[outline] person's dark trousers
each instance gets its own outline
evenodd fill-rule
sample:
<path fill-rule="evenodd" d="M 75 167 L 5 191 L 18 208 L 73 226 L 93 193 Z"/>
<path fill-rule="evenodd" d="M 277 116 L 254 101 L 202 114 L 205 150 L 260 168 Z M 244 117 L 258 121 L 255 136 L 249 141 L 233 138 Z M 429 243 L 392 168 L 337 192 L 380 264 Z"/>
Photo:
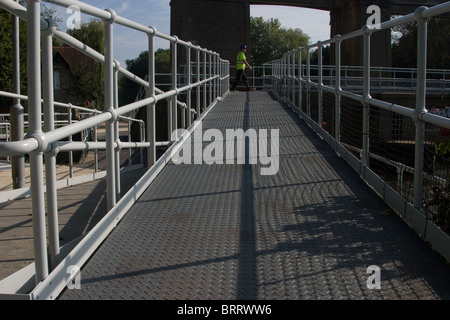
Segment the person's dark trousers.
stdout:
<path fill-rule="evenodd" d="M 248 89 L 249 87 L 249 86 L 247 78 L 245 72 L 245 70 L 237 70 L 237 72 L 235 80 L 231 88 L 231 90 L 235 90 L 237 86 L 240 81 L 244 82 L 244 83 Z"/>

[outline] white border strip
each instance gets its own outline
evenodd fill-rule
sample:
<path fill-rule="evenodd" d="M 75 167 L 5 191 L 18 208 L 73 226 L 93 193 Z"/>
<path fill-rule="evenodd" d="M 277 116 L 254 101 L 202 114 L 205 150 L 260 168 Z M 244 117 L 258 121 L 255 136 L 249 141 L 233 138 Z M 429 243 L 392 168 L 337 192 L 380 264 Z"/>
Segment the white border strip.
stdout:
<path fill-rule="evenodd" d="M 186 139 L 190 136 L 216 104 L 226 96 L 228 92 L 221 98 L 217 98 L 201 115 L 200 118 L 196 120 L 143 176 L 105 216 L 80 242 L 61 262 L 49 275 L 46 279 L 37 285 L 35 289 L 30 293 L 33 300 L 56 299 L 66 286 L 67 271 L 69 266 L 77 265 L 81 268 L 102 243 L 157 176 L 176 153 L 180 150 Z"/>

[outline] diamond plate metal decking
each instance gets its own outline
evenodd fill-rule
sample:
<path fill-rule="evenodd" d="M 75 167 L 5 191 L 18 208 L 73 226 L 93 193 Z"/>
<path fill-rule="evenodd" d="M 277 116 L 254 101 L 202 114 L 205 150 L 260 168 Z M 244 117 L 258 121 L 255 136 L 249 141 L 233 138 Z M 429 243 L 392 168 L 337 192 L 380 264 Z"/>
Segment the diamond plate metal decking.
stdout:
<path fill-rule="evenodd" d="M 228 128 L 280 129 L 280 154 L 278 175 L 260 176 L 261 165 L 213 164 L 167 165 L 104 243 L 81 270 L 81 289 L 64 291 L 59 299 L 332 299 L 450 299 L 450 269 L 443 259 L 434 252 L 395 214 L 386 214 L 387 207 L 344 161 L 340 158 L 303 123 L 293 111 L 277 102 L 266 92 L 236 93 L 230 94 L 211 111 L 203 122 L 203 130 L 215 128 L 223 131 Z M 381 290 L 367 289 L 367 267 L 377 265 L 381 270 Z"/>

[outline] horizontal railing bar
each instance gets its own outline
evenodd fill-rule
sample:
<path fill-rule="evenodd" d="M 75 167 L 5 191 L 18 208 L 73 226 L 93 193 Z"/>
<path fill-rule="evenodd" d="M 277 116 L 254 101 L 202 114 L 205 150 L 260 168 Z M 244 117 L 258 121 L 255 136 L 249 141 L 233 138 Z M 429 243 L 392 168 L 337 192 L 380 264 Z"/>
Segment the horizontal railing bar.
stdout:
<path fill-rule="evenodd" d="M 391 28 L 399 25 L 404 24 L 410 23 L 416 21 L 415 13 L 412 13 L 410 14 L 386 21 L 381 23 L 380 26 L 380 30 L 390 29 Z"/>
<path fill-rule="evenodd" d="M 373 98 L 372 98 L 368 101 L 371 106 L 379 107 L 377 108 L 379 108 L 397 113 L 408 117 L 413 118 L 415 113 L 415 110 L 410 108 L 395 104 Z"/>
<path fill-rule="evenodd" d="M 424 18 L 428 18 L 445 13 L 450 12 L 450 3 L 448 0 L 447 2 L 440 4 L 436 5 L 425 10 L 421 13 L 421 17 Z"/>
<path fill-rule="evenodd" d="M 414 173 L 414 168 L 407 165 L 401 162 L 395 161 L 374 153 L 370 152 L 369 151 L 369 156 L 372 158 L 392 166 L 410 173 Z M 441 182 L 442 184 L 446 184 L 447 180 L 447 179 L 434 176 L 425 172 L 424 173 L 424 177 L 425 177 L 431 180 L 435 180 Z M 340 143 L 346 148 L 352 151 L 354 151 L 360 153 L 362 152 L 362 149 L 358 147 L 353 146 L 346 143 Z"/>
<path fill-rule="evenodd" d="M 30 138 L 19 141 L 0 142 L 0 155 L 5 156 L 16 156 L 30 153 L 32 151 L 38 149 L 39 145 L 39 143 L 36 139 L 32 138 Z"/>
<path fill-rule="evenodd" d="M 14 1 L 0 1 L 0 7 L 1 7 L 7 11 L 20 18 L 26 21 L 27 19 L 27 13 L 26 8 Z M 45 19 L 41 19 L 40 22 L 40 26 L 41 30 L 45 30 L 49 28 L 50 26 L 49 22 Z"/>
<path fill-rule="evenodd" d="M 30 74 L 29 97 L 4 92 L 5 96 L 29 100 L 29 121 L 32 127 L 21 141 L 7 142 L 0 142 L 0 154 L 15 155 L 29 154 L 32 172 L 31 183 L 33 207 L 33 219 L 40 224 L 33 224 L 33 231 L 36 271 L 36 283 L 41 283 L 56 267 L 60 247 L 59 243 L 57 198 L 53 186 L 56 182 L 52 162 L 58 152 L 105 150 L 107 161 L 107 202 L 108 212 L 122 205 L 116 202 L 120 196 L 120 166 L 119 151 L 132 148 L 148 149 L 148 167 L 154 169 L 156 161 L 156 147 L 173 145 L 172 141 L 155 141 L 155 116 L 154 112 L 157 102 L 163 99 L 171 99 L 170 111 L 174 111 L 169 124 L 177 128 L 177 107 L 188 110 L 181 112 L 183 128 L 187 117 L 188 130 L 192 129 L 193 114 L 198 114 L 201 120 L 228 91 L 228 87 L 224 81 L 229 78 L 229 62 L 221 59 L 218 53 L 200 47 L 158 31 L 153 27 L 148 27 L 120 16 L 110 8 L 104 10 L 80 1 L 70 0 L 29 0 L 26 8 L 12 0 L 1 0 L 0 7 L 5 8 L 27 22 L 27 34 L 31 37 L 29 41 L 32 45 L 27 58 Z M 149 56 L 148 74 L 152 76 L 147 82 L 126 70 L 113 57 L 113 25 L 120 25 L 145 33 L 149 38 L 149 52 L 154 51 L 154 37 L 169 40 L 176 55 L 177 46 L 181 45 L 204 54 L 204 61 L 207 53 L 210 62 L 203 61 L 204 70 L 201 77 L 197 60 L 198 78 L 190 77 L 181 83 L 177 75 L 177 69 L 172 69 L 172 89 L 166 92 L 156 87 L 154 76 L 154 56 Z M 65 43 L 96 61 L 105 65 L 105 107 L 103 111 L 54 102 L 51 72 L 52 37 Z M 66 33 L 56 29 L 56 24 L 50 19 L 42 19 L 39 13 L 43 1 L 79 11 L 102 20 L 105 34 L 105 56 Z M 116 74 L 120 72 L 127 78 L 142 86 L 138 97 L 143 99 L 121 106 L 116 105 L 118 94 Z M 117 123 L 121 119 L 137 121 L 141 124 L 139 142 L 120 141 L 120 128 Z M 99 125 L 104 125 L 105 137 L 100 141 L 91 142 L 84 138 L 79 141 L 60 141 L 65 138 Z M 83 120 L 71 121 L 72 112 L 67 112 L 68 125 L 54 129 L 60 123 L 67 124 L 53 115 L 55 106 L 61 106 L 83 112 Z M 204 85 L 204 112 L 200 115 L 200 105 L 193 109 L 187 92 L 191 93 L 192 89 Z M 125 115 L 145 106 L 151 111 L 147 115 L 147 127 L 141 126 L 145 121 L 132 119 Z M 44 199 L 43 153 L 49 153 L 45 155 L 47 190 L 48 197 Z M 177 101 L 180 94 L 187 95 L 187 102 Z M 123 205 L 128 206 L 137 199 L 130 197 Z M 44 132 L 41 127 L 43 115 L 45 125 L 50 131 Z M 189 57 L 187 67 L 195 66 Z M 163 155 L 164 159 L 172 155 L 172 151 Z M 48 219 L 48 230 L 45 230 L 45 219 Z M 209 73 L 205 70 L 208 63 Z M 209 87 L 209 99 L 206 98 Z M 45 203 L 49 211 L 45 212 Z M 182 143 L 178 138 L 176 144 Z M 111 223 L 107 228 L 114 227 Z"/>
<path fill-rule="evenodd" d="M 190 43 L 179 39 L 175 36 L 171 36 L 158 31 L 152 27 L 148 27 L 120 16 L 116 14 L 113 15 L 110 11 L 102 10 L 98 8 L 82 2 L 74 0 L 43 0 L 66 8 L 73 5 L 78 7 L 82 12 L 96 17 L 102 19 L 106 21 L 113 19 L 115 24 L 116 23 L 129 28 L 146 33 L 149 35 L 153 35 L 171 42 L 175 42 L 178 44 L 190 47 L 196 48 L 199 50 L 206 52 L 213 53 L 212 51 L 202 48 L 194 46 Z"/>
<path fill-rule="evenodd" d="M 88 14 L 104 20 L 109 20 L 113 19 L 111 13 L 88 4 L 83 2 L 72 0 L 44 0 L 47 2 L 62 6 L 63 7 L 77 6 L 83 13 L 88 13 Z"/>
<path fill-rule="evenodd" d="M 360 30 L 358 30 L 342 35 L 334 36 L 336 37 L 323 41 L 319 41 L 315 43 L 289 51 L 288 53 L 292 53 L 293 51 L 300 50 L 302 51 L 321 46 L 334 43 L 338 41 L 342 41 L 354 38 L 359 36 L 363 36 L 365 32 L 373 33 L 376 32 L 381 31 L 404 24 L 416 21 L 417 17 L 416 13 L 412 13 L 407 15 L 395 18 L 381 23 L 376 27 L 363 26 Z M 442 4 L 434 6 L 430 8 L 424 7 L 425 8 L 420 14 L 420 18 L 429 18 L 437 15 L 446 13 L 450 11 L 450 1 Z"/>
<path fill-rule="evenodd" d="M 56 102 L 55 101 L 53 105 L 66 108 L 70 108 L 82 111 L 89 113 L 101 114 L 103 112 L 95 109 L 91 109 L 79 106 L 66 103 Z M 2 91 L 0 91 L 0 96 L 2 96 L 10 98 L 17 98 L 21 100 L 28 100 L 28 96 Z M 136 122 L 142 122 L 144 121 L 140 119 L 136 119 L 129 117 L 120 116 L 120 119 L 125 120 Z M 43 103 L 43 99 L 41 99 L 42 104 Z"/>
<path fill-rule="evenodd" d="M 113 117 L 112 112 L 104 112 L 104 113 L 91 117 L 61 128 L 56 129 L 50 132 L 44 133 L 46 140 L 50 143 L 66 138 L 66 137 L 104 122 L 110 121 Z M 126 105 L 114 110 L 115 114 L 118 116 L 128 113 L 139 108 L 170 97 L 175 96 L 180 93 L 188 90 L 194 86 L 192 85 L 188 85 L 183 87 L 175 89 L 159 94 L 154 97 L 151 97 Z M 219 76 L 213 76 L 213 77 L 200 81 L 204 83 L 215 79 Z M 30 149 L 27 153 L 34 151 Z M 3 145 L 0 142 L 0 147 Z"/>
<path fill-rule="evenodd" d="M 104 122 L 109 121 L 113 119 L 113 114 L 110 112 L 103 112 L 102 114 L 96 115 L 92 117 L 78 121 L 67 126 L 55 129 L 55 130 L 43 133 L 48 144 L 58 141 L 82 131 L 98 125 Z M 34 151 L 33 149 L 28 152 Z"/>
<path fill-rule="evenodd" d="M 84 142 L 69 142 L 59 141 L 52 144 L 51 152 L 56 149 L 59 152 L 82 151 L 102 150 L 106 149 L 106 141 L 88 142 L 90 141 Z M 150 142 L 120 142 L 120 147 L 121 149 L 140 148 L 147 148 L 151 146 Z M 167 146 L 171 144 L 171 141 L 159 141 L 155 143 L 155 146 Z M 119 146 L 116 141 L 114 143 L 114 147 L 116 150 Z"/>
<path fill-rule="evenodd" d="M 61 140 L 69 136 L 107 121 L 110 121 L 113 117 L 111 113 L 107 112 L 81 121 L 43 134 L 46 140 L 50 144 L 55 141 Z M 116 115 L 120 116 L 139 108 L 157 101 L 171 97 L 188 90 L 221 77 L 218 75 L 202 80 L 190 85 L 165 92 L 158 89 L 159 94 L 155 98 L 151 97 L 146 99 L 123 106 L 115 110 Z M 40 146 L 34 138 L 29 138 L 21 141 L 13 142 L 0 142 L 0 155 L 18 155 L 33 152 Z M 56 31 L 54 35 L 58 34 L 59 39 L 71 45 L 73 44 L 75 48 L 81 50 L 98 61 L 104 63 L 104 56 L 92 49 L 84 45 L 83 43 L 64 33 Z M 147 82 L 133 75 L 132 78 L 142 80 L 142 84 L 148 86 Z M 124 72 L 129 78 L 132 74 L 128 72 Z M 177 100 L 178 105 L 184 106 L 185 105 Z M 121 71 L 126 71 L 123 67 Z M 23 143 L 22 147 L 18 146 Z"/>
<path fill-rule="evenodd" d="M 337 90 L 339 91 L 336 91 L 339 95 L 344 97 L 349 98 L 356 101 L 361 102 L 362 100 L 362 95 L 361 95 L 354 93 L 346 91 L 341 90 Z"/>
<path fill-rule="evenodd" d="M 90 57 L 99 62 L 104 64 L 105 60 L 104 56 L 75 38 L 66 33 L 56 29 L 53 34 L 55 38 L 60 40 Z M 88 11 L 91 9 L 96 12 L 95 16 L 107 20 L 111 19 L 111 13 L 97 8 L 79 1 L 61 1 L 55 0 L 53 1 L 47 1 L 64 6 L 71 5 L 77 5 L 81 8 L 83 7 Z M 149 87 L 148 82 L 142 79 L 125 69 L 121 66 L 114 63 L 114 67 L 118 68 L 118 71 L 122 73 L 125 77 L 147 88 Z M 26 21 L 26 9 L 14 2 L 12 5 L 16 11 L 21 11 L 21 18 Z M 177 39 L 177 43 L 183 44 L 188 46 L 192 46 L 194 49 L 206 52 L 213 53 L 212 51 L 206 50 L 199 47 L 195 47 L 188 43 Z M 41 26 L 43 30 L 49 29 L 50 25 L 45 19 L 41 19 Z M 163 91 L 155 87 L 156 93 L 163 93 Z M 162 33 L 158 33 L 159 37 L 163 35 Z M 176 104 L 181 105 L 178 100 Z M 149 30 L 154 30 L 151 28 L 146 28 Z M 170 40 L 176 41 L 176 39 L 174 38 Z M 9 6 L 10 2 L 7 3 Z"/>
<path fill-rule="evenodd" d="M 418 116 L 419 119 L 427 123 L 433 124 L 439 126 L 449 129 L 450 129 L 450 118 L 446 118 L 441 116 L 426 112 L 421 112 Z"/>
<path fill-rule="evenodd" d="M 59 152 L 79 151 L 102 150 L 106 150 L 106 142 L 63 142 L 59 141 L 52 144 L 52 149 L 56 149 Z M 148 142 L 120 142 L 120 147 L 124 149 L 127 148 L 148 148 L 151 144 Z M 116 141 L 114 143 L 114 147 L 116 150 L 119 146 Z"/>

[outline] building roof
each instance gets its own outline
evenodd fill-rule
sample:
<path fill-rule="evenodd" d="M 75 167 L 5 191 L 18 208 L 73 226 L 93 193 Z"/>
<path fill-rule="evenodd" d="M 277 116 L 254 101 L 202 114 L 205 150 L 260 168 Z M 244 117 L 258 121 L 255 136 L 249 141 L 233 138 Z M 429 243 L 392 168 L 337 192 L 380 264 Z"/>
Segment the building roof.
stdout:
<path fill-rule="evenodd" d="M 53 53 L 54 57 L 59 54 L 69 66 L 72 70 L 72 68 L 76 69 L 82 65 L 86 68 L 86 72 L 94 74 L 98 73 L 97 72 L 96 61 L 74 48 L 70 47 L 53 47 Z"/>

